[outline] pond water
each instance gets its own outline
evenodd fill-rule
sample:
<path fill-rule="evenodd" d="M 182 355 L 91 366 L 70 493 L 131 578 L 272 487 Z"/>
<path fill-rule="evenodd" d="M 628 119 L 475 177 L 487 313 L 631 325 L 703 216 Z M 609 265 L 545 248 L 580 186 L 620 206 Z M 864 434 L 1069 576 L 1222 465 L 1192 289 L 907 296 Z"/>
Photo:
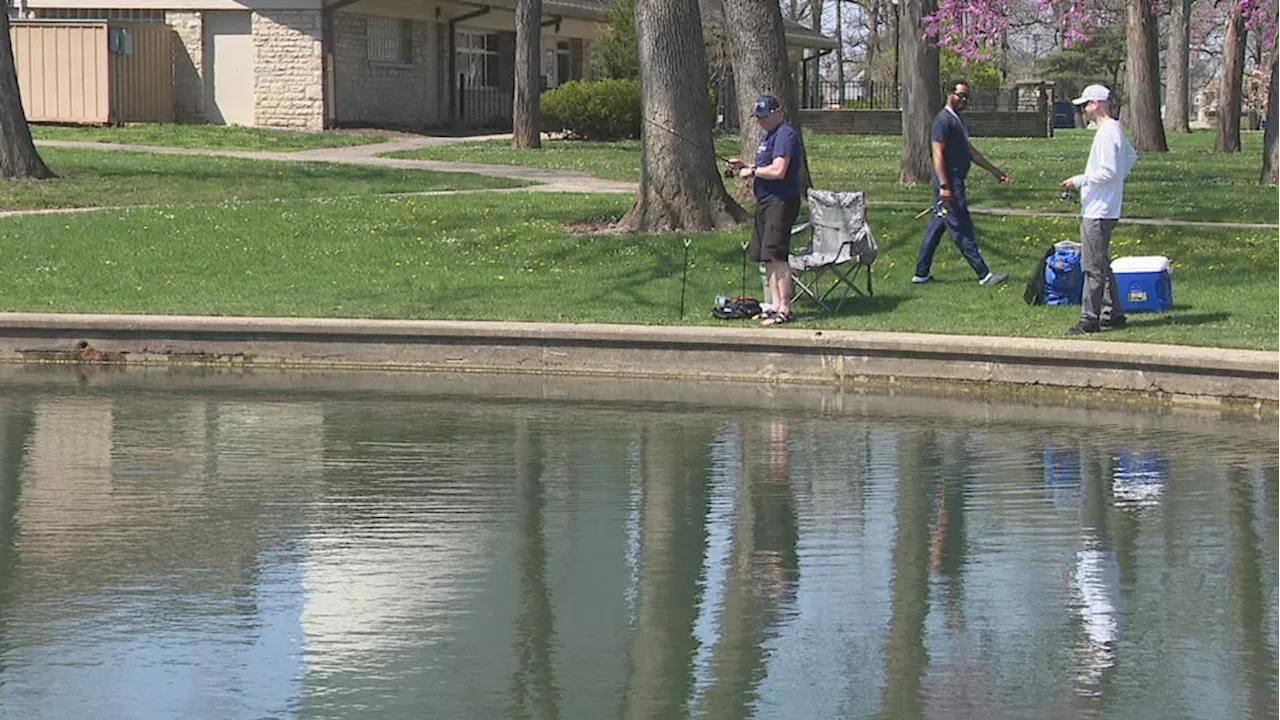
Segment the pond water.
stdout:
<path fill-rule="evenodd" d="M 1277 714 L 1277 431 L 1274 419 L 1000 399 L 857 395 L 824 390 L 588 380 L 361 374 L 100 373 L 0 368 L 0 718 L 819 718 L 1263 718 Z"/>

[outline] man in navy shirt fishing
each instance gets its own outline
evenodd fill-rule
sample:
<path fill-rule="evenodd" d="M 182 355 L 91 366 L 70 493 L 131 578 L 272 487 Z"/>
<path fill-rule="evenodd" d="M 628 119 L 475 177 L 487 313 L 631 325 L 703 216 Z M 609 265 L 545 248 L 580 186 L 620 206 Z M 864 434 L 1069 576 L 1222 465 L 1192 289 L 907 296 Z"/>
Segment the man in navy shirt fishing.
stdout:
<path fill-rule="evenodd" d="M 766 326 L 784 324 L 794 319 L 790 306 L 792 283 L 789 255 L 791 229 L 798 216 L 802 189 L 800 176 L 804 163 L 804 152 L 799 133 L 783 119 L 781 106 L 773 96 L 763 95 L 755 103 L 753 114 L 766 134 L 758 145 L 754 162 L 748 165 L 737 159 L 729 161 L 730 168 L 738 173 L 740 178 L 754 178 L 754 192 L 757 208 L 749 255 L 752 262 L 764 262 L 771 302 L 762 322 Z"/>
<path fill-rule="evenodd" d="M 933 175 L 933 214 L 924 234 L 912 283 L 921 284 L 933 281 L 930 270 L 934 255 L 944 230 L 948 231 L 982 285 L 996 285 L 1008 279 L 1008 273 L 991 273 L 978 248 L 965 192 L 965 182 L 971 164 L 975 163 L 987 170 L 1002 184 L 1011 182 L 1011 178 L 989 161 L 970 144 L 968 127 L 960 115 L 968 104 L 970 95 L 968 83 L 959 81 L 953 84 L 945 108 L 935 117 L 931 135 Z"/>

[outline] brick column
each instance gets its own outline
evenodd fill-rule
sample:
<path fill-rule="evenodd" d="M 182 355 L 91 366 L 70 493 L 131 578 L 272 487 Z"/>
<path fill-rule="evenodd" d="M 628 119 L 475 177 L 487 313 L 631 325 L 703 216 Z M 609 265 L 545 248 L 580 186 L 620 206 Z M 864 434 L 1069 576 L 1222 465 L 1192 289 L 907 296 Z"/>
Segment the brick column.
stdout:
<path fill-rule="evenodd" d="M 319 10 L 268 10 L 253 13 L 252 27 L 255 55 L 255 124 L 261 126 L 314 130 L 323 130 L 324 118 L 322 58 L 322 16 Z"/>
<path fill-rule="evenodd" d="M 173 44 L 173 76 L 175 121 L 185 123 L 200 123 L 206 121 L 205 90 L 204 79 L 203 14 L 199 12 L 180 12 L 170 11 L 165 14 L 166 23 L 175 31 L 175 40 Z"/>

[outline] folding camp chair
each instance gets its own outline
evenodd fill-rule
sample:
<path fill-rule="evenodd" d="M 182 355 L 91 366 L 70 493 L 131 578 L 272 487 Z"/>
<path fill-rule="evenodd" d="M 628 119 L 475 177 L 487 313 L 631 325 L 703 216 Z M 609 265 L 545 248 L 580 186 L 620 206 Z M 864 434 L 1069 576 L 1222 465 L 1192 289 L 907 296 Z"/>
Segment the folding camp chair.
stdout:
<path fill-rule="evenodd" d="M 793 273 L 793 301 L 802 297 L 812 298 L 824 312 L 838 312 L 851 292 L 863 296 L 873 296 L 871 267 L 878 253 L 878 246 L 866 218 L 866 202 L 864 193 L 859 191 L 834 191 L 809 189 L 811 239 L 807 247 L 790 257 L 789 263 Z M 865 292 L 856 284 L 858 273 L 864 273 L 866 280 Z"/>

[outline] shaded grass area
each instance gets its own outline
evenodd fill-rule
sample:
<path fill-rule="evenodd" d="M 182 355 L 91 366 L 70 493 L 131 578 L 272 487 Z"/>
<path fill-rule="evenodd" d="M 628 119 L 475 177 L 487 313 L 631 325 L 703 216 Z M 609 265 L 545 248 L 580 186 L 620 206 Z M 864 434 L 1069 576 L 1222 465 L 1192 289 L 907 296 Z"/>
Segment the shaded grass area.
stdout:
<path fill-rule="evenodd" d="M 1277 222 L 1277 189 L 1259 184 L 1262 134 L 1253 132 L 1242 133 L 1243 153 L 1213 154 L 1214 134 L 1206 130 L 1190 134 L 1170 134 L 1170 153 L 1143 153 L 1126 186 L 1125 210 L 1126 216 L 1273 224 Z M 1014 185 L 1000 186 L 982 169 L 974 167 L 969 190 L 971 204 L 1054 212 L 1078 213 L 1078 201 L 1060 201 L 1060 181 L 1084 170 L 1093 132 L 1069 129 L 1051 138 L 974 138 L 974 145 L 1015 179 Z M 871 200 L 917 201 L 922 208 L 931 200 L 928 187 L 903 187 L 898 184 L 901 143 L 897 136 L 855 136 L 806 134 L 805 142 L 816 187 L 865 190 Z M 638 181 L 640 162 L 639 141 L 609 143 L 550 141 L 540 150 L 516 150 L 506 141 L 486 141 L 392 153 L 394 157 L 523 165 L 578 170 L 611 180 Z M 736 137 L 725 136 L 716 140 L 718 154 L 733 156 L 740 154 Z"/>
<path fill-rule="evenodd" d="M 104 127 L 85 126 L 31 125 L 32 136 L 37 140 L 58 140 L 229 150 L 266 151 L 291 151 L 381 143 L 389 139 L 385 135 L 362 133 L 310 132 L 236 126 L 185 124 L 140 124 L 135 125 Z"/>
<path fill-rule="evenodd" d="M 557 140 L 544 141 L 542 149 L 524 150 L 514 148 L 509 140 L 485 140 L 427 147 L 413 150 L 385 152 L 378 155 L 392 158 L 434 160 L 453 162 L 470 162 L 499 165 L 517 165 L 550 169 L 581 171 L 599 178 L 625 182 L 639 182 L 641 144 L 639 140 L 624 140 L 612 142 Z M 718 153 L 736 157 L 738 148 L 736 138 L 720 138 L 716 141 Z"/>
<path fill-rule="evenodd" d="M 618 217 L 630 206 L 628 196 L 515 194 L 485 196 L 482 203 L 439 197 L 377 197 L 211 205 L 10 218 L 0 222 L 0 311 L 31 311 L 503 320 L 719 325 L 709 314 L 715 296 L 743 291 L 742 243 L 748 229 L 694 235 L 688 256 L 685 318 L 679 316 L 684 250 L 682 236 L 573 236 L 559 230 L 564 224 Z M 915 287 L 909 281 L 923 223 L 913 219 L 911 209 L 873 208 L 869 217 L 883 248 L 875 269 L 876 298 L 851 302 L 836 316 L 817 316 L 812 305 L 798 304 L 798 327 L 1058 338 L 1078 317 L 1078 307 L 1029 307 L 1022 302 L 1022 282 L 1049 242 L 1078 235 L 1076 224 L 1061 220 L 1018 217 L 978 218 L 981 245 L 992 267 L 1013 272 L 1016 281 L 994 288 L 980 287 L 952 244 L 943 244 L 935 264 L 936 284 Z M 1277 242 L 1274 232 L 1120 226 L 1115 233 L 1116 254 L 1164 253 L 1174 258 L 1174 312 L 1132 316 L 1130 329 L 1104 334 L 1102 339 L 1265 349 L 1277 348 Z M 746 265 L 745 291 L 759 295 L 758 266 Z"/>
<path fill-rule="evenodd" d="M 59 177 L 41 181 L 11 181 L 0 184 L 0 210 L 159 204 L 352 195 L 379 193 L 518 187 L 526 184 L 519 181 L 461 173 L 445 173 L 395 168 L 324 163 L 252 160 L 209 156 L 172 155 L 43 147 L 40 154 Z"/>

